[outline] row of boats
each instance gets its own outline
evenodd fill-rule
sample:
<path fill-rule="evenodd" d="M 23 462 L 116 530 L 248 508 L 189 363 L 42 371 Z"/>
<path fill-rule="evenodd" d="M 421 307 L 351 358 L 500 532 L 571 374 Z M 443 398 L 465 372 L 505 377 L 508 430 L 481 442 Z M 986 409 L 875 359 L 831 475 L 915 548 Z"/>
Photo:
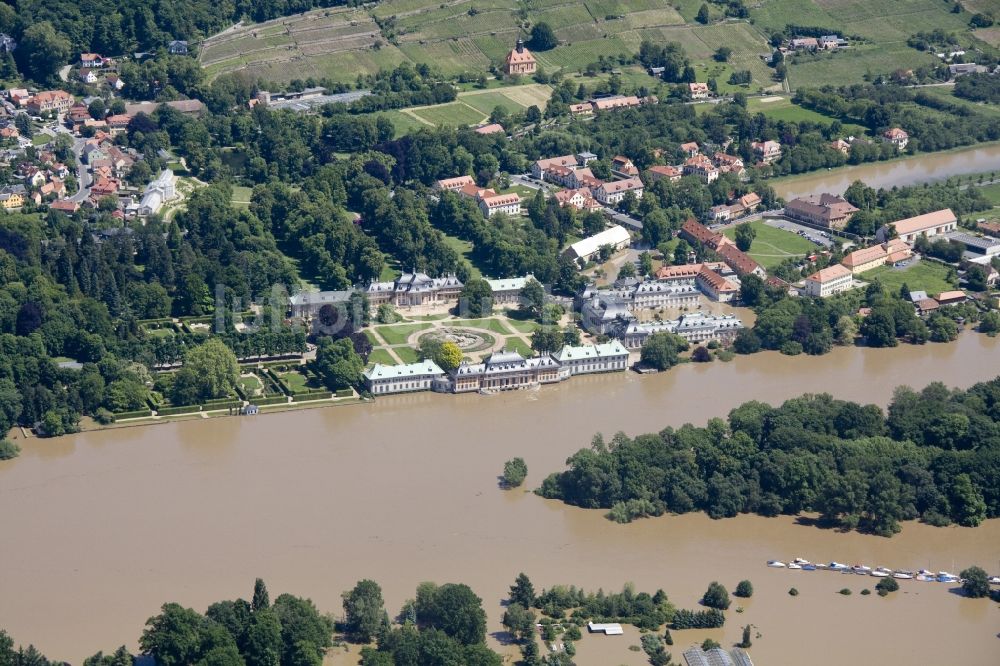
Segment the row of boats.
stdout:
<path fill-rule="evenodd" d="M 797 557 L 788 563 L 777 560 L 768 561 L 767 566 L 773 568 L 786 568 L 792 570 L 814 571 L 819 570 L 833 571 L 845 574 L 865 575 L 880 578 L 889 577 L 906 580 L 911 579 L 927 582 L 958 583 L 963 582 L 959 576 L 946 571 L 932 572 L 926 569 L 922 569 L 916 572 L 904 569 L 894 570 L 884 567 L 873 568 L 862 564 L 849 565 L 833 561 L 828 564 L 814 563 L 802 558 Z M 1000 576 L 994 576 L 989 579 L 990 584 L 1000 585 Z"/>

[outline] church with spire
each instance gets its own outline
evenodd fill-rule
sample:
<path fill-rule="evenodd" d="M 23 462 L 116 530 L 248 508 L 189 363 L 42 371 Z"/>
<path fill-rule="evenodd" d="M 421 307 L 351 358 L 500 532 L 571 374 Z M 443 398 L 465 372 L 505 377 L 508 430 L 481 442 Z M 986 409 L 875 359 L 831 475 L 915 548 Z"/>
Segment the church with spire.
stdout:
<path fill-rule="evenodd" d="M 509 76 L 514 75 L 530 75 L 536 72 L 537 64 L 535 58 L 525 46 L 523 40 L 519 38 L 515 47 L 508 54 L 505 60 L 505 74 Z"/>

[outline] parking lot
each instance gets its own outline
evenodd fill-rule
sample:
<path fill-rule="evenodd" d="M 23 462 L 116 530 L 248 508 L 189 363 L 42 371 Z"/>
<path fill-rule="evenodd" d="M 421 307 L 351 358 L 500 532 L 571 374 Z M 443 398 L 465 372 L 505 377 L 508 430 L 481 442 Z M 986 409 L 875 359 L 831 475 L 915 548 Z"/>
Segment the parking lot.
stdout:
<path fill-rule="evenodd" d="M 795 233 L 815 243 L 824 247 L 829 247 L 833 245 L 833 241 L 831 237 L 828 233 L 802 225 L 783 219 L 765 218 L 764 223 L 772 227 Z"/>

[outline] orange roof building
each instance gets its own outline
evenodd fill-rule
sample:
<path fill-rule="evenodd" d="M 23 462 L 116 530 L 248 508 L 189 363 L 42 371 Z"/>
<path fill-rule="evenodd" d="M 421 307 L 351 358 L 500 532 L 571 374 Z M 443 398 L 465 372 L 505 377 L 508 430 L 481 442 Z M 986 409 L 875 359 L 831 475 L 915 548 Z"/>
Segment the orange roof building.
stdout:
<path fill-rule="evenodd" d="M 509 52 L 505 60 L 505 73 L 508 75 L 529 75 L 536 73 L 537 64 L 533 55 L 524 46 L 523 40 L 518 39 L 516 47 Z"/>

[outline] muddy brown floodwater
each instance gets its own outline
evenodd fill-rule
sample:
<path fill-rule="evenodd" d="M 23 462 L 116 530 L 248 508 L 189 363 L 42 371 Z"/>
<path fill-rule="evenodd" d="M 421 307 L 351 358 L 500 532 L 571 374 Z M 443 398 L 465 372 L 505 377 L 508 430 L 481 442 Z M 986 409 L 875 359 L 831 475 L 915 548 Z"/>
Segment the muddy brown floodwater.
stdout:
<path fill-rule="evenodd" d="M 934 528 L 910 522 L 892 539 L 820 530 L 787 517 L 768 519 L 749 515 L 717 522 L 697 513 L 614 525 L 599 512 L 573 508 L 523 492 L 498 490 L 496 478 L 505 460 L 521 454 L 531 470 L 526 487 L 534 487 L 598 431 L 639 433 L 723 415 L 748 398 L 776 402 L 802 393 L 828 391 L 836 396 L 885 404 L 897 384 L 920 386 L 935 380 L 962 387 L 1000 374 L 1000 341 L 968 332 L 953 344 L 877 350 L 840 348 L 825 357 L 785 357 L 772 353 L 703 365 L 686 365 L 655 377 L 621 374 L 575 379 L 563 385 L 488 397 L 421 394 L 380 400 L 374 404 L 93 432 L 49 441 L 27 440 L 20 458 L 0 465 L 0 554 L 0 623 L 17 641 L 35 644 L 51 657 L 73 661 L 124 643 L 134 648 L 145 621 L 165 600 L 204 610 L 211 601 L 250 595 L 255 576 L 265 578 L 273 596 L 285 591 L 311 597 L 323 611 L 340 612 L 340 593 L 362 577 L 378 580 L 393 613 L 423 580 L 467 582 L 484 600 L 491 632 L 500 630 L 501 600 L 518 571 L 528 572 L 537 588 L 563 583 L 610 590 L 632 580 L 641 591 L 663 588 L 677 605 L 691 608 L 712 579 L 731 587 L 748 577 L 756 589 L 741 615 L 731 611 L 724 631 L 675 633 L 674 655 L 708 635 L 731 645 L 749 622 L 761 633 L 750 652 L 760 664 L 1000 663 L 1000 610 L 995 602 L 963 599 L 943 585 L 902 580 L 900 592 L 886 599 L 857 594 L 876 580 L 838 574 L 767 569 L 766 559 L 796 557 L 894 567 L 956 570 L 977 563 L 1000 574 L 1000 519 L 975 528 Z M 578 647 L 580 666 L 644 663 L 642 655 L 628 650 L 639 638 L 633 631 L 623 637 L 585 637 Z M 856 592 L 848 598 L 835 593 L 845 586 Z"/>
<path fill-rule="evenodd" d="M 984 173 L 1000 170 L 1000 142 L 958 150 L 935 153 L 922 153 L 915 156 L 883 162 L 868 163 L 775 180 L 773 184 L 776 193 L 787 200 L 814 193 L 825 192 L 842 194 L 854 180 L 861 180 L 873 188 L 891 188 L 895 186 L 907 186 L 928 182 L 942 181 L 953 176 Z"/>

